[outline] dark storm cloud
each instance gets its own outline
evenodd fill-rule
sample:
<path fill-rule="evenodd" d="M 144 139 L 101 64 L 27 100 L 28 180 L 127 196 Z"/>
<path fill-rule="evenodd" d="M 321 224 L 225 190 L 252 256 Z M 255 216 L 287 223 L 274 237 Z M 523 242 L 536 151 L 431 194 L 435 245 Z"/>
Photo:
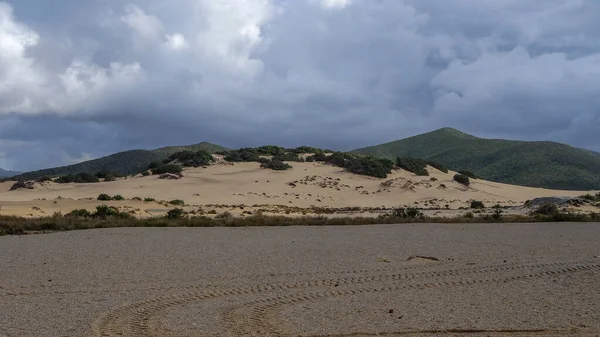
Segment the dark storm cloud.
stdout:
<path fill-rule="evenodd" d="M 314 0 L 282 1 L 136 0 L 46 1 L 25 0 L 0 2 L 0 167 L 25 170 L 68 163 L 127 149 L 210 141 L 233 147 L 275 143 L 287 146 L 309 145 L 346 149 L 397 139 L 448 125 L 476 135 L 517 139 L 550 139 L 600 151 L 600 101 L 598 97 L 600 68 L 600 3 L 593 0 L 484 0 L 480 1 L 402 0 Z"/>

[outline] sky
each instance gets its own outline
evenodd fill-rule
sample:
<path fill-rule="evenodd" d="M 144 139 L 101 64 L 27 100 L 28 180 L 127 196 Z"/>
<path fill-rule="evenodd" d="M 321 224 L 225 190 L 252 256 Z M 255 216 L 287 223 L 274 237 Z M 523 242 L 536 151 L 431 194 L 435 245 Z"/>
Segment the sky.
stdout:
<path fill-rule="evenodd" d="M 274 144 L 290 147 L 304 145 L 347 150 L 399 139 L 449 126 L 482 137 L 530 140 L 552 140 L 600 152 L 600 0 L 136 0 L 0 0 L 0 168 L 25 171 L 74 163 L 129 149 L 191 144 L 206 141 L 232 147 Z"/>

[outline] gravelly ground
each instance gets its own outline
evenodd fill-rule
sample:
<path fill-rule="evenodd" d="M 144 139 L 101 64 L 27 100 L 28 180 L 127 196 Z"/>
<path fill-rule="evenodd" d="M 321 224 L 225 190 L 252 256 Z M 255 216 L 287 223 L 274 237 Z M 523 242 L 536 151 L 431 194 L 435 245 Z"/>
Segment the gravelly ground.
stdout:
<path fill-rule="evenodd" d="M 96 230 L 0 238 L 0 336 L 437 336 L 441 335 L 458 336 L 599 336 L 600 329 L 600 224 L 550 224 L 414 224 L 348 227 L 210 228 L 148 228 Z M 412 256 L 434 257 L 440 261 L 421 258 L 408 259 Z"/>

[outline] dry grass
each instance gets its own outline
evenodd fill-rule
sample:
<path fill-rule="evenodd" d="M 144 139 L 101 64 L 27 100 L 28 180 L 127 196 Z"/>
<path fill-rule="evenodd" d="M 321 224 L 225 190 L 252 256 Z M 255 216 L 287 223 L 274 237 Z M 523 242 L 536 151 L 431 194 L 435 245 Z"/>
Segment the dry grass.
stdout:
<path fill-rule="evenodd" d="M 236 227 L 271 226 L 341 226 L 407 223 L 493 223 L 558 222 L 582 222 L 597 221 L 597 217 L 581 214 L 570 216 L 563 214 L 559 217 L 548 216 L 506 215 L 499 218 L 487 217 L 479 217 L 467 218 L 463 216 L 451 218 L 441 217 L 429 217 L 417 218 L 388 216 L 374 217 L 337 217 L 315 216 L 297 217 L 254 215 L 246 217 L 211 217 L 199 216 L 176 219 L 170 219 L 165 217 L 141 219 L 131 218 L 109 217 L 105 219 L 100 218 L 71 216 L 57 214 L 51 217 L 39 218 L 28 218 L 9 216 L 0 216 L 0 235 L 19 235 L 23 234 L 103 228 L 134 227 Z"/>

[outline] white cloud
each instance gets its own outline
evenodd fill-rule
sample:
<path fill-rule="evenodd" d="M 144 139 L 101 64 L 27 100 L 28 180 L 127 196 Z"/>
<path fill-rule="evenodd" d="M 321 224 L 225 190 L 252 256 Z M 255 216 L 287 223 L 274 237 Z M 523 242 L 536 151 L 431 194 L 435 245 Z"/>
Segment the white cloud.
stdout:
<path fill-rule="evenodd" d="M 152 41 L 157 41 L 163 38 L 164 34 L 164 28 L 162 23 L 156 16 L 147 15 L 140 7 L 130 4 L 125 7 L 125 14 L 120 18 L 125 24 L 135 31 L 138 35 L 144 39 Z"/>
<path fill-rule="evenodd" d="M 351 0 L 321 0 L 322 7 L 323 6 L 327 8 L 343 8 L 347 6 L 351 3 Z"/>

